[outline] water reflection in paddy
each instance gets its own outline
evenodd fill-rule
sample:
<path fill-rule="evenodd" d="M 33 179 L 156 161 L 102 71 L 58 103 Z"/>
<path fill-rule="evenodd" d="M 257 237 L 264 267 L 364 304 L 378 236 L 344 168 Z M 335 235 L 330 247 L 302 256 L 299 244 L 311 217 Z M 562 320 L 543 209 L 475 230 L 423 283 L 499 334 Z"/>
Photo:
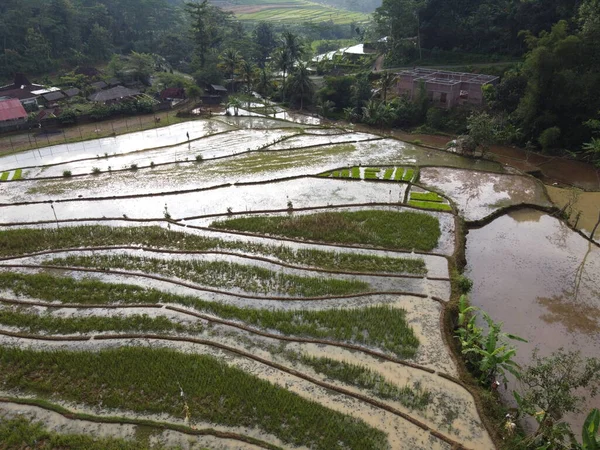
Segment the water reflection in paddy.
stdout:
<path fill-rule="evenodd" d="M 517 363 L 526 364 L 534 348 L 538 346 L 543 356 L 561 347 L 573 350 L 580 350 L 584 356 L 597 356 L 600 345 L 600 249 L 586 240 L 555 218 L 534 210 L 522 210 L 499 218 L 483 228 L 470 231 L 467 237 L 467 275 L 475 281 L 471 299 L 473 304 L 486 310 L 494 320 L 504 322 L 504 330 L 527 339 L 529 343 L 518 343 Z M 585 415 L 571 415 L 566 418 L 576 429 L 580 429 Z M 600 406 L 600 397 L 588 402 L 586 409 Z"/>

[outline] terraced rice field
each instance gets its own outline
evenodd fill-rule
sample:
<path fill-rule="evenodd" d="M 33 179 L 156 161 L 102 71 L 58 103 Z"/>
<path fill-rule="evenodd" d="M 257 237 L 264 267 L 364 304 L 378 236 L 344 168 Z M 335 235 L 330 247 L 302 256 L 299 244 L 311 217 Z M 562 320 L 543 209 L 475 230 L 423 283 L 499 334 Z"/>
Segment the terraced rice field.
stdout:
<path fill-rule="evenodd" d="M 338 24 L 344 24 L 366 22 L 370 20 L 370 16 L 359 12 L 349 11 L 328 6 L 320 3 L 303 0 L 236 0 L 232 2 L 228 1 L 214 1 L 213 3 L 227 11 L 233 12 L 238 20 L 257 22 L 261 21 L 292 22 L 332 22 Z"/>
<path fill-rule="evenodd" d="M 58 146 L 0 159 L 0 170 L 21 170 L 22 179 L 0 183 L 0 419 L 0 435 L 19 432 L 37 442 L 83 442 L 79 448 L 153 448 L 478 449 L 495 448 L 471 390 L 458 380 L 459 372 L 440 323 L 451 297 L 450 267 L 458 245 L 459 220 L 456 205 L 480 219 L 511 203 L 497 192 L 510 184 L 500 165 L 466 159 L 374 135 L 320 126 L 297 116 L 295 122 L 263 117 L 216 117 L 152 131 L 95 142 Z M 495 188 L 464 201 L 451 181 L 460 170 L 476 174 Z M 533 184 L 524 201 L 546 203 Z M 181 136 L 192 129 L 190 142 Z"/>

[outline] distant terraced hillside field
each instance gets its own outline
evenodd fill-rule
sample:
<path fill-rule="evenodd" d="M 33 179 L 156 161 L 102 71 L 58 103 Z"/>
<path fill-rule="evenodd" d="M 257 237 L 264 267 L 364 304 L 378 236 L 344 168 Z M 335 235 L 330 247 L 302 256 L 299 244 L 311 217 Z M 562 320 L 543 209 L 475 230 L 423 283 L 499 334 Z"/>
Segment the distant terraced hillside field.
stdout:
<path fill-rule="evenodd" d="M 212 3 L 226 10 L 234 13 L 239 20 L 246 21 L 308 22 L 319 22 L 330 21 L 341 24 L 356 22 L 365 22 L 371 18 L 368 14 L 340 9 L 304 0 L 215 0 Z"/>

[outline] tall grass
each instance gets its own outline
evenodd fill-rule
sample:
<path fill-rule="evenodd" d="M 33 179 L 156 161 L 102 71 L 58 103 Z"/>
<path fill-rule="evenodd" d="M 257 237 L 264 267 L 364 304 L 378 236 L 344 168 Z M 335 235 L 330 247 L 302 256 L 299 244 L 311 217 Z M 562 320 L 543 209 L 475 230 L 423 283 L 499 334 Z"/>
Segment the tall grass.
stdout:
<path fill-rule="evenodd" d="M 405 273 L 426 274 L 425 262 L 421 259 L 394 258 L 310 249 L 295 250 L 282 245 L 268 245 L 237 241 L 228 241 L 169 230 L 157 226 L 143 227 L 113 227 L 93 225 L 89 226 L 63 227 L 59 229 L 13 229 L 0 231 L 0 257 L 13 256 L 51 249 L 97 246 L 111 246 L 138 245 L 187 251 L 232 250 L 275 257 L 287 263 L 304 265 L 327 269 L 354 271 L 374 271 L 394 273 Z"/>
<path fill-rule="evenodd" d="M 148 303 L 179 304 L 229 320 L 238 320 L 259 328 L 278 331 L 286 335 L 334 340 L 371 346 L 390 352 L 401 358 L 412 358 L 416 353 L 419 342 L 412 329 L 406 320 L 406 314 L 404 310 L 383 305 L 358 308 L 319 310 L 278 310 L 245 308 L 202 300 L 196 297 L 177 295 L 131 285 L 106 283 L 93 280 L 78 280 L 46 274 L 24 274 L 0 272 L 0 289 L 11 291 L 18 296 L 71 304 L 117 304 Z"/>
<path fill-rule="evenodd" d="M 335 296 L 366 292 L 371 288 L 368 283 L 356 280 L 345 280 L 330 278 L 306 277 L 277 272 L 259 267 L 222 261 L 178 260 L 139 257 L 126 255 L 94 255 L 92 256 L 71 256 L 53 259 L 47 264 L 63 266 L 73 266 L 91 268 L 112 268 L 132 270 L 163 275 L 167 277 L 176 277 L 204 285 L 226 290 L 238 288 L 244 291 L 258 294 L 283 295 L 304 297 Z"/>
<path fill-rule="evenodd" d="M 327 212 L 305 215 L 261 217 L 261 216 L 238 218 L 212 222 L 211 227 L 219 229 L 241 231 L 317 241 L 345 244 L 360 244 L 373 245 L 390 249 L 396 249 L 430 251 L 436 247 L 441 234 L 438 218 L 423 213 L 374 210 L 365 210 L 356 212 Z"/>
<path fill-rule="evenodd" d="M 206 421 L 228 426 L 257 427 L 291 445 L 301 445 L 316 449 L 379 449 L 387 447 L 385 433 L 369 426 L 363 422 L 322 406 L 226 364 L 212 356 L 184 354 L 169 349 L 123 348 L 104 350 L 95 353 L 63 351 L 42 352 L 0 347 L 0 382 L 5 389 L 12 389 L 46 398 L 51 396 L 86 405 L 128 410 L 138 413 L 164 413 L 177 417 L 183 417 L 184 400 L 189 407 L 191 422 Z M 181 390 L 186 394 L 182 399 Z"/>
<path fill-rule="evenodd" d="M 431 394 L 422 388 L 419 383 L 415 383 L 412 387 L 408 385 L 401 387 L 391 383 L 379 373 L 367 367 L 325 357 L 317 357 L 306 354 L 300 354 L 293 352 L 286 352 L 285 356 L 289 359 L 300 362 L 311 367 L 318 373 L 324 374 L 328 377 L 360 388 L 369 390 L 373 395 L 383 399 L 397 401 L 409 409 L 424 410 L 431 400 Z"/>
<path fill-rule="evenodd" d="M 200 326 L 189 327 L 179 324 L 161 316 L 153 318 L 146 315 L 134 315 L 123 317 L 91 316 L 83 317 L 61 317 L 48 314 L 36 314 L 13 309 L 0 309 L 0 325 L 16 327 L 31 333 L 70 334 L 76 333 L 109 332 L 198 332 L 202 330 Z"/>
<path fill-rule="evenodd" d="M 167 450 L 161 445 L 152 445 L 147 442 L 129 440 L 114 438 L 99 438 L 87 435 L 77 434 L 61 434 L 47 430 L 41 422 L 32 422 L 22 416 L 11 419 L 4 418 L 0 423 L 0 449 L 5 450 L 33 449 L 40 450 L 66 449 L 71 450 Z"/>

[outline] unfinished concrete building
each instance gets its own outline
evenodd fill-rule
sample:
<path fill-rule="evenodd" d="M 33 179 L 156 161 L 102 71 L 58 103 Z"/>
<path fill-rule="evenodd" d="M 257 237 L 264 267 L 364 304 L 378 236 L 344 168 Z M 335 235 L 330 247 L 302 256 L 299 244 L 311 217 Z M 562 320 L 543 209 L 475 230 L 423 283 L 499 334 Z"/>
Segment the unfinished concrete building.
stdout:
<path fill-rule="evenodd" d="M 463 104 L 480 105 L 484 103 L 482 87 L 487 84 L 498 84 L 499 77 L 488 75 L 454 72 L 422 68 L 415 68 L 411 70 L 406 70 L 397 74 L 397 84 L 398 94 L 406 96 L 414 100 L 418 95 L 421 85 L 423 85 L 432 104 L 436 106 L 448 108 Z"/>

